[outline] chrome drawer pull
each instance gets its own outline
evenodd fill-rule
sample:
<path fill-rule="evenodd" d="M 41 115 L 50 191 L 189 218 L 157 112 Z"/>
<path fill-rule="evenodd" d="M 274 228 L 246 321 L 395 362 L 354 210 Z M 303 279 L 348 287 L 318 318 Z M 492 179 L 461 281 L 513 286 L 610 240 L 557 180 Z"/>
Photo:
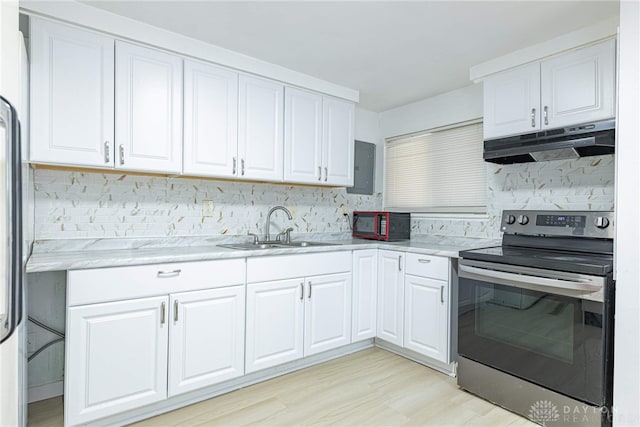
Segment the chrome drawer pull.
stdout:
<path fill-rule="evenodd" d="M 105 141 L 104 144 L 104 161 L 106 164 L 110 163 L 110 145 L 109 141 Z"/>
<path fill-rule="evenodd" d="M 157 273 L 157 277 L 159 278 L 163 278 L 172 277 L 180 275 L 181 271 L 181 269 L 175 269 L 177 270 L 169 271 L 158 271 Z"/>
<path fill-rule="evenodd" d="M 119 147 L 120 159 L 120 165 L 124 165 L 125 161 L 124 145 L 121 144 Z"/>
<path fill-rule="evenodd" d="M 166 304 L 167 303 L 163 302 L 161 304 L 161 320 L 160 318 L 161 324 L 164 324 L 166 320 Z"/>
<path fill-rule="evenodd" d="M 431 260 L 427 259 L 418 259 L 418 262 L 421 263 L 431 263 Z"/>
<path fill-rule="evenodd" d="M 301 295 L 300 296 L 300 300 L 303 301 L 304 295 L 304 284 L 302 281 L 300 284 Z"/>
<path fill-rule="evenodd" d="M 535 118 L 536 109 L 534 108 L 532 108 L 531 111 L 531 127 L 536 127 Z"/>
<path fill-rule="evenodd" d="M 174 302 L 174 322 L 177 322 L 178 320 L 178 314 L 179 302 L 180 301 L 176 300 Z"/>
<path fill-rule="evenodd" d="M 441 296 L 440 294 L 441 298 L 441 303 L 444 304 L 444 286 L 441 286 Z"/>
<path fill-rule="evenodd" d="M 308 299 L 311 299 L 312 291 L 312 284 L 309 280 L 309 292 Z"/>

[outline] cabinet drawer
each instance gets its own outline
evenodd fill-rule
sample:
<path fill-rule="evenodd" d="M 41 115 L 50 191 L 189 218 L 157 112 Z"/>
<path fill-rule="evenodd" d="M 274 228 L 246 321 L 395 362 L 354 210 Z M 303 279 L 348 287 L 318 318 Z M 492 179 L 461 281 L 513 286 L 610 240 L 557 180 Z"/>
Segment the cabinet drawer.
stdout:
<path fill-rule="evenodd" d="M 407 253 L 406 256 L 405 273 L 412 275 L 426 277 L 442 280 L 448 280 L 449 266 L 449 258 L 445 257 Z"/>
<path fill-rule="evenodd" d="M 67 304 L 70 306 L 135 298 L 179 292 L 237 285 L 243 285 L 245 281 L 245 258 L 239 259 L 159 264 L 123 267 L 77 270 L 69 271 L 67 277 Z"/>
<path fill-rule="evenodd" d="M 344 251 L 340 252 L 332 252 L 312 254 L 286 255 L 249 258 L 247 258 L 247 283 L 252 283 L 314 276 L 319 275 L 347 272 L 351 272 L 351 268 L 352 258 L 351 251 Z"/>

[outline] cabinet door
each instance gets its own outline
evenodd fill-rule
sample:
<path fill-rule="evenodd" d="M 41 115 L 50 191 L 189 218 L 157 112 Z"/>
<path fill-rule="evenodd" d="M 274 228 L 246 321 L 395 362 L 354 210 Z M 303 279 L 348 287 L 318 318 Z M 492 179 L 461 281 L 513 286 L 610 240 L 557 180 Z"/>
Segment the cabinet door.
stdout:
<path fill-rule="evenodd" d="M 115 129 L 117 149 L 116 168 L 145 171 L 176 173 L 180 173 L 182 168 L 182 61 L 179 57 L 166 53 L 123 42 L 116 42 Z"/>
<path fill-rule="evenodd" d="M 30 161 L 107 168 L 114 168 L 114 121 L 113 117 L 114 99 L 114 39 L 105 36 L 37 18 L 31 18 L 30 52 L 31 68 L 30 104 L 31 124 Z"/>
<path fill-rule="evenodd" d="M 200 62 L 184 60 L 184 174 L 218 177 L 235 177 L 237 172 L 237 119 L 238 97 L 238 73 L 229 70 Z"/>
<path fill-rule="evenodd" d="M 240 75 L 239 80 L 239 108 L 238 125 L 239 177 L 247 179 L 256 179 L 272 181 L 283 181 L 283 107 L 284 89 L 283 85 L 267 80 L 248 76 Z"/>
<path fill-rule="evenodd" d="M 286 86 L 285 91 L 284 149 L 284 181 L 290 182 L 318 184 L 322 178 L 322 95 L 316 94 Z"/>
<path fill-rule="evenodd" d="M 400 346 L 403 346 L 404 302 L 404 253 L 384 250 L 378 250 L 378 265 L 377 332 L 376 336 L 381 339 Z"/>
<path fill-rule="evenodd" d="M 615 117 L 615 41 L 611 40 L 603 43 L 574 51 L 542 62 L 541 70 L 542 92 L 543 126 L 551 128 L 566 126 Z"/>
<path fill-rule="evenodd" d="M 171 396 L 190 391 L 244 375 L 244 310 L 245 306 L 244 285 L 202 291 L 179 293 L 170 295 L 171 317 L 171 327 L 169 352 L 170 357 L 168 389 Z"/>
<path fill-rule="evenodd" d="M 245 372 L 249 373 L 294 360 L 303 357 L 303 341 L 304 279 L 292 279 L 270 282 L 247 284 L 246 344 L 246 355 Z"/>
<path fill-rule="evenodd" d="M 449 335 L 448 308 L 449 303 L 448 292 L 449 288 L 446 281 L 436 280 L 417 276 L 405 275 L 405 315 L 404 346 L 409 349 L 448 364 L 448 339 Z"/>
<path fill-rule="evenodd" d="M 339 186 L 353 186 L 354 150 L 354 114 L 355 108 L 354 103 L 324 96 L 323 105 L 323 167 L 324 171 L 323 183 Z"/>
<path fill-rule="evenodd" d="M 493 75 L 485 79 L 483 84 L 484 90 L 484 117 L 483 122 L 484 138 L 488 139 L 517 134 L 534 132 L 541 128 L 540 116 L 540 63 L 534 63 Z"/>
<path fill-rule="evenodd" d="M 304 339 L 304 357 L 349 344 L 351 340 L 351 274 L 347 273 L 309 277 L 306 281 L 307 291 L 304 318 L 305 322 Z"/>
<path fill-rule="evenodd" d="M 168 324 L 167 309 L 168 297 L 153 297 L 141 299 L 72 307 L 68 309 L 67 318 L 65 385 L 65 425 L 81 424 L 110 415 L 122 412 L 165 399 L 167 391 L 167 366 Z"/>
<path fill-rule="evenodd" d="M 353 292 L 352 315 L 352 341 L 354 342 L 375 337 L 376 333 L 376 312 L 377 290 L 377 262 L 378 252 L 375 248 L 370 250 L 358 250 L 353 252 Z"/>

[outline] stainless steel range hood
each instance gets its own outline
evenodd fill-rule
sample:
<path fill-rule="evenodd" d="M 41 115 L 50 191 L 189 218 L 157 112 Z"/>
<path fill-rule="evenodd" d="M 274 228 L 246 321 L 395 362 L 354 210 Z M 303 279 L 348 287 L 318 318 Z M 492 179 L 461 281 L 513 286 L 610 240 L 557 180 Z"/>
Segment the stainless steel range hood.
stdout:
<path fill-rule="evenodd" d="M 605 121 L 595 122 L 515 136 L 484 141 L 484 160 L 490 162 L 501 164 L 508 164 L 574 158 L 608 154 L 614 153 L 615 145 L 615 120 L 607 120 Z"/>

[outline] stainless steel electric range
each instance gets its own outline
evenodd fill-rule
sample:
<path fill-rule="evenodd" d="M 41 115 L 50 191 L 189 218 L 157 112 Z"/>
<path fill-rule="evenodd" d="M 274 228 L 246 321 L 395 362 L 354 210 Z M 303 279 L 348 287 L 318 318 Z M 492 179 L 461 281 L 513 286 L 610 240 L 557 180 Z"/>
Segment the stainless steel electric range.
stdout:
<path fill-rule="evenodd" d="M 501 223 L 503 234 L 502 246 L 460 252 L 458 308 L 458 383 L 460 387 L 546 426 L 563 425 L 611 425 L 614 301 L 613 256 L 614 217 L 612 212 L 504 211 Z"/>

